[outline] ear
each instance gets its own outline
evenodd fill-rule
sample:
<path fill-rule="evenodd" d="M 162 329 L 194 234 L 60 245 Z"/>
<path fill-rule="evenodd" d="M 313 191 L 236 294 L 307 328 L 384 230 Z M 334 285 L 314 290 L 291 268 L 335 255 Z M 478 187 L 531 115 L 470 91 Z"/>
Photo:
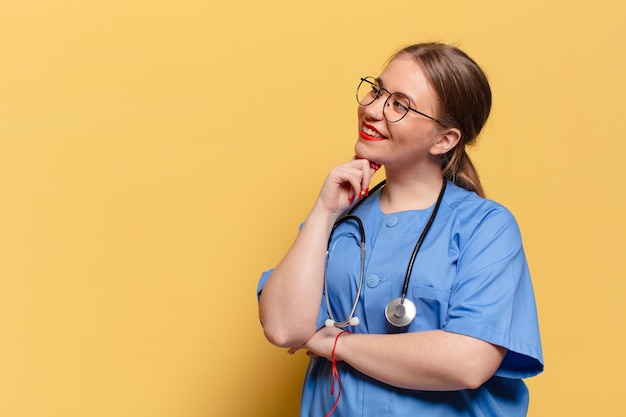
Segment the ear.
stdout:
<path fill-rule="evenodd" d="M 457 128 L 448 128 L 441 133 L 439 139 L 435 142 L 431 148 L 431 154 L 436 155 L 442 155 L 446 153 L 455 147 L 459 142 L 462 136 L 461 131 Z"/>

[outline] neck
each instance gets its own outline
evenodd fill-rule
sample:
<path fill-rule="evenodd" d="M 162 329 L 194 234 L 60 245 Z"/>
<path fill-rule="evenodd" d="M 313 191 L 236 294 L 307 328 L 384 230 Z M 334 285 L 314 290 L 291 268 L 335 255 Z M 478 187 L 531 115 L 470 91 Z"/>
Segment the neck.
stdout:
<path fill-rule="evenodd" d="M 387 171 L 387 177 L 386 184 L 380 199 L 381 208 L 385 213 L 389 213 L 410 210 L 421 210 L 429 208 L 436 202 L 442 187 L 444 179 L 440 169 L 428 175 L 400 176 L 390 175 Z"/>

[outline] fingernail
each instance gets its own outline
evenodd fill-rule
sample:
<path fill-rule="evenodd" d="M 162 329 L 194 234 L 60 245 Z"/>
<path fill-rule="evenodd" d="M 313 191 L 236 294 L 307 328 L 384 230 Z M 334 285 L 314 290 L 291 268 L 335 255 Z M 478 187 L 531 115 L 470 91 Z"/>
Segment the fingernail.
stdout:
<path fill-rule="evenodd" d="M 349 201 L 351 205 L 353 203 L 355 199 L 355 195 L 353 195 L 349 197 Z"/>
<path fill-rule="evenodd" d="M 369 194 L 369 188 L 370 187 L 366 188 L 365 193 L 366 198 Z"/>

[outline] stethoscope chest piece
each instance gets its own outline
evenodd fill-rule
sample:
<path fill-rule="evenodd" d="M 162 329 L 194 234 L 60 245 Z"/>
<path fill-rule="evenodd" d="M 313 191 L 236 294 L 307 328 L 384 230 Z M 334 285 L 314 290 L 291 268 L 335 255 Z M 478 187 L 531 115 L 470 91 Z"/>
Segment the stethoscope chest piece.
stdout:
<path fill-rule="evenodd" d="M 431 227 L 437 213 L 445 192 L 447 182 L 444 180 L 437 200 L 434 208 L 415 246 L 408 264 L 401 295 L 403 296 L 395 298 L 388 303 L 385 309 L 385 315 L 388 322 L 395 327 L 404 327 L 410 324 L 416 316 L 416 307 L 414 303 L 406 297 L 413 266 L 415 260 L 422 243 Z M 360 200 L 347 214 L 336 221 L 330 233 L 327 251 L 327 262 L 328 260 L 328 248 L 332 239 L 332 233 L 339 224 L 347 220 L 351 220 L 357 223 L 361 239 L 361 264 L 358 287 L 355 299 L 351 311 L 346 320 L 342 321 L 336 321 L 333 316 L 328 293 L 328 289 L 326 273 L 327 267 L 324 271 L 324 287 L 327 310 L 330 317 L 325 324 L 327 326 L 345 327 L 358 325 L 360 321 L 355 315 L 362 288 L 365 271 L 365 232 L 362 221 L 351 213 L 365 200 Z M 385 180 L 373 188 L 370 195 L 376 190 L 384 185 Z"/>
<path fill-rule="evenodd" d="M 386 306 L 385 313 L 387 320 L 390 324 L 396 327 L 404 327 L 410 324 L 416 316 L 416 307 L 414 303 L 407 298 L 397 297 L 390 301 Z"/>

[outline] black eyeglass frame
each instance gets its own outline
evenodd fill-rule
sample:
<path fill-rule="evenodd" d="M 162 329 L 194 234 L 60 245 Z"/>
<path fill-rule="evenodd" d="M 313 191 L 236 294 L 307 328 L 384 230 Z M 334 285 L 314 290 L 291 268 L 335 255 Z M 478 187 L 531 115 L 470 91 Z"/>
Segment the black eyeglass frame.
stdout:
<path fill-rule="evenodd" d="M 387 93 L 388 95 L 385 101 L 383 110 L 389 105 L 388 102 L 389 98 L 394 95 L 405 97 L 410 104 L 410 99 L 405 94 L 397 92 L 393 93 L 379 85 L 378 81 L 374 77 L 368 76 L 366 77 L 361 77 L 356 92 L 356 98 L 359 105 L 365 107 L 371 104 L 379 98 L 381 97 L 383 91 Z M 372 86 L 372 90 L 375 91 L 374 86 L 378 89 L 377 93 L 369 103 L 363 104 L 359 99 L 359 91 L 364 82 L 368 83 Z M 408 114 L 408 110 L 412 111 L 436 122 L 443 127 L 446 127 L 439 120 L 408 105 L 407 108 L 407 112 L 397 120 L 393 121 L 388 119 L 385 112 L 383 111 L 383 115 L 388 122 L 392 123 L 396 123 L 403 119 Z"/>

